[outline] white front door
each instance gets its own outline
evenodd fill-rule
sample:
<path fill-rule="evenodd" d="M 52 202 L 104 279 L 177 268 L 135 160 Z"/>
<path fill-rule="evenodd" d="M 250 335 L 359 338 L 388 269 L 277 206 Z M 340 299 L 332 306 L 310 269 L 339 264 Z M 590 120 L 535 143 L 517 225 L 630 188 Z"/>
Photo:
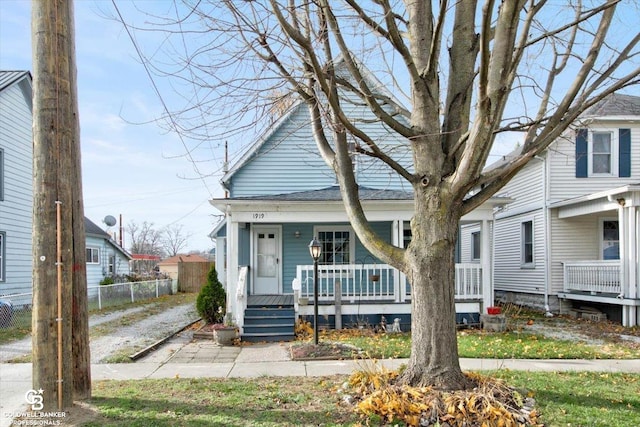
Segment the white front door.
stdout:
<path fill-rule="evenodd" d="M 254 294 L 280 294 L 280 262 L 281 254 L 280 227 L 256 226 L 254 229 L 254 261 L 254 287 Z"/>

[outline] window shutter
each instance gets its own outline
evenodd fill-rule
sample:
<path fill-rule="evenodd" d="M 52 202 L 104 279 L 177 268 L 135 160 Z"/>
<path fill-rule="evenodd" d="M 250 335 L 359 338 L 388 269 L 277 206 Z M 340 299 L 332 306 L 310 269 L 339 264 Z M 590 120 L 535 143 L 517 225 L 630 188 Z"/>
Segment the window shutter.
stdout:
<path fill-rule="evenodd" d="M 576 178 L 586 178 L 588 175 L 588 129 L 577 129 L 576 134 L 576 159 Z"/>
<path fill-rule="evenodd" d="M 630 129 L 619 129 L 619 177 L 631 177 L 631 133 Z"/>

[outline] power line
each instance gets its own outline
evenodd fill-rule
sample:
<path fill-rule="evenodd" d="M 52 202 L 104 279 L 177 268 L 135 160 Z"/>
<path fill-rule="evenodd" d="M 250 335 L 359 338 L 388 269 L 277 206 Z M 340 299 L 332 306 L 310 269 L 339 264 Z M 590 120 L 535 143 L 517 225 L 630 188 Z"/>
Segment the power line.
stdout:
<path fill-rule="evenodd" d="M 162 105 L 164 111 L 170 122 L 173 129 L 178 136 L 185 150 L 187 158 L 191 162 L 194 169 L 211 197 L 214 198 L 213 194 L 204 178 L 204 174 L 199 169 L 196 162 L 187 146 L 176 122 L 173 116 L 169 110 L 148 67 L 146 59 L 143 55 L 128 26 L 125 22 L 115 0 L 111 0 L 120 20 L 132 43 L 149 79 L 154 90 Z"/>

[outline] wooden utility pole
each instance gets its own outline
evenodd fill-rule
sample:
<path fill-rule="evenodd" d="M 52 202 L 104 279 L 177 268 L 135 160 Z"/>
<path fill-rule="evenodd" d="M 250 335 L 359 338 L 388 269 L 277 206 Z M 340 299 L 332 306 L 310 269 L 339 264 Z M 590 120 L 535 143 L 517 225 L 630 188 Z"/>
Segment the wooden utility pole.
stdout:
<path fill-rule="evenodd" d="M 35 0 L 32 5 L 33 79 L 34 196 L 33 217 L 33 318 L 32 322 L 33 358 L 33 389 L 42 391 L 44 411 L 61 410 L 72 405 L 74 398 L 82 399 L 90 397 L 90 360 L 89 353 L 84 218 L 82 197 L 80 149 L 72 0 Z"/>

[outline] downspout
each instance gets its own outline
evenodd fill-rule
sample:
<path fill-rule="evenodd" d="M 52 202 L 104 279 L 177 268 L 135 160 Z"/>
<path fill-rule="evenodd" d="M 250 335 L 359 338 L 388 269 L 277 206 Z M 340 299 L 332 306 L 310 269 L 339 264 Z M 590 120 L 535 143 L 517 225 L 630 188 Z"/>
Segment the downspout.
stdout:
<path fill-rule="evenodd" d="M 544 289 L 544 301 L 545 317 L 553 317 L 553 314 L 550 309 L 549 300 L 549 289 L 551 282 L 550 248 L 551 244 L 551 229 L 549 221 L 549 177 L 548 158 L 538 156 L 533 157 L 542 162 L 543 170 L 543 207 L 544 239 L 546 243 L 544 246 L 544 280 L 545 284 Z"/>

